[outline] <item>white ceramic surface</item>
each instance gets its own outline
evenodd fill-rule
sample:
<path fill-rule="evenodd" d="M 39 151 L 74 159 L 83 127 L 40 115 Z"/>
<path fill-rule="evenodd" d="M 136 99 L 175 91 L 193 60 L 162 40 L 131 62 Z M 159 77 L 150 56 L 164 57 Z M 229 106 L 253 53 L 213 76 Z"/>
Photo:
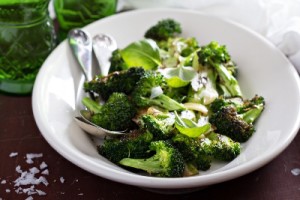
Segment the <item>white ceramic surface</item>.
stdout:
<path fill-rule="evenodd" d="M 182 24 L 183 36 L 195 36 L 202 45 L 214 40 L 226 45 L 233 59 L 239 66 L 239 79 L 242 90 L 247 98 L 258 94 L 264 96 L 266 101 L 266 109 L 256 125 L 257 130 L 251 139 L 242 146 L 242 154 L 230 163 L 213 163 L 211 169 L 206 172 L 200 172 L 199 176 L 180 178 L 162 178 L 142 176 L 125 170 L 111 163 L 98 154 L 93 140 L 77 126 L 73 118 L 75 107 L 79 105 L 74 99 L 83 95 L 82 89 L 83 77 L 73 58 L 66 40 L 57 47 L 44 63 L 38 75 L 34 86 L 32 103 L 35 120 L 42 134 L 51 146 L 67 159 L 78 166 L 94 174 L 114 181 L 146 188 L 172 189 L 202 187 L 232 179 L 248 173 L 264 165 L 273 159 L 287 147 L 296 135 L 300 124 L 300 82 L 297 72 L 283 54 L 269 42 L 259 35 L 237 24 L 191 11 L 168 9 L 150 9 L 127 12 L 106 18 L 89 25 L 85 29 L 94 35 L 100 32 L 106 33 L 114 36 L 118 42 L 119 47 L 123 47 L 131 42 L 143 38 L 144 31 L 159 20 L 165 18 L 172 18 L 177 20 Z"/>

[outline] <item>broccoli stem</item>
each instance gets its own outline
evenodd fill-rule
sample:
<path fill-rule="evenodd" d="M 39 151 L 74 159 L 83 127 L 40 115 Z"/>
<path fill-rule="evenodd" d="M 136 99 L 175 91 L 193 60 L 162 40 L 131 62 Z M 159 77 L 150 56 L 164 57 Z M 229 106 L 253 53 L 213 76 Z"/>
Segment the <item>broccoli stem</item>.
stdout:
<path fill-rule="evenodd" d="M 256 107 L 251 109 L 244 113 L 240 114 L 240 115 L 243 119 L 245 121 L 249 124 L 251 124 L 259 117 L 262 112 L 264 108 L 264 106 L 256 106 Z"/>
<path fill-rule="evenodd" d="M 170 111 L 177 110 L 184 110 L 186 109 L 184 105 L 180 103 L 179 103 L 166 95 L 162 94 L 152 99 L 149 99 L 149 104 L 150 104 L 154 105 L 159 106 L 166 109 Z"/>
<path fill-rule="evenodd" d="M 147 159 L 139 159 L 125 158 L 120 161 L 120 164 L 125 166 L 134 168 L 146 171 L 147 172 L 150 174 L 157 174 L 161 172 L 162 172 L 162 168 L 160 164 L 161 162 L 154 156 Z"/>
<path fill-rule="evenodd" d="M 210 59 L 209 60 L 210 64 L 214 67 L 219 75 L 223 81 L 225 86 L 232 96 L 242 96 L 242 93 L 238 82 L 232 74 L 228 71 L 224 65 L 215 63 Z"/>
<path fill-rule="evenodd" d="M 100 112 L 100 111 L 102 107 L 100 104 L 88 97 L 84 97 L 82 100 L 83 105 L 87 107 L 86 108 L 90 111 L 95 114 Z"/>

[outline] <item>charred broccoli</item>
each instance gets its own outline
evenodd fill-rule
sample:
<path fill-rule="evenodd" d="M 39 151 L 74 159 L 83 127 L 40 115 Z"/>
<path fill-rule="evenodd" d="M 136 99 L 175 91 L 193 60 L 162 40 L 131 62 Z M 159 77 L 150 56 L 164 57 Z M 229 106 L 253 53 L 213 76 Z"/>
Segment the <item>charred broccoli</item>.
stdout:
<path fill-rule="evenodd" d="M 164 94 L 161 94 L 157 96 L 151 97 L 152 94 L 153 96 L 153 89 L 156 88 L 163 88 L 165 84 L 165 80 L 164 76 L 157 72 L 150 71 L 146 71 L 146 72 L 143 77 L 141 77 L 132 93 L 132 99 L 135 104 L 139 107 L 159 106 L 160 107 L 170 111 L 175 110 L 183 110 L 186 108 L 180 103 L 179 103 L 173 99 Z"/>
<path fill-rule="evenodd" d="M 173 37 L 182 32 L 181 27 L 181 26 L 178 22 L 173 19 L 164 19 L 160 21 L 155 25 L 149 28 L 145 33 L 145 38 L 149 38 L 157 41 L 164 40 L 169 39 L 167 38 Z"/>
<path fill-rule="evenodd" d="M 126 158 L 122 159 L 119 163 L 124 166 L 145 171 L 152 175 L 156 176 L 165 177 L 180 177 L 183 175 L 184 167 L 184 161 L 181 153 L 168 142 L 163 140 L 155 141 L 150 143 L 149 150 L 156 152 L 153 156 L 146 159 L 141 159 Z"/>
<path fill-rule="evenodd" d="M 257 95 L 250 100 L 244 101 L 242 105 L 240 104 L 236 104 L 220 99 L 216 102 L 211 105 L 216 112 L 211 115 L 209 120 L 216 128 L 218 132 L 227 136 L 234 140 L 234 141 L 243 142 L 247 141 L 253 134 L 255 130 L 253 123 L 254 123 L 256 119 L 260 116 L 264 108 L 265 102 L 263 97 Z"/>
<path fill-rule="evenodd" d="M 135 115 L 137 111 L 133 103 L 129 100 L 128 96 L 123 93 L 113 93 L 105 103 L 101 105 L 92 100 L 87 97 L 83 98 L 83 103 L 89 110 L 93 112 L 91 118 L 91 122 L 104 128 L 110 130 L 119 131 L 128 129 L 134 125 L 132 119 Z"/>
<path fill-rule="evenodd" d="M 143 125 L 149 132 L 153 134 L 155 140 L 164 140 L 168 139 L 173 135 L 175 131 L 175 127 L 174 125 L 175 121 L 174 117 L 173 117 L 169 115 L 163 115 L 161 114 L 156 116 L 150 115 L 146 115 L 142 116 L 142 119 Z"/>
<path fill-rule="evenodd" d="M 127 70 L 119 71 L 114 72 L 109 74 L 108 76 L 102 77 L 97 77 L 93 80 L 84 84 L 84 90 L 90 92 L 94 92 L 98 94 L 105 100 L 107 100 L 112 93 L 115 92 L 119 92 L 127 94 L 127 95 L 131 93 L 134 88 L 135 88 L 136 84 L 145 73 L 144 69 L 140 67 L 132 67 Z"/>
<path fill-rule="evenodd" d="M 142 132 L 139 130 L 135 130 L 134 132 L 128 133 L 124 135 L 119 138 L 105 138 L 103 145 L 99 146 L 98 145 L 98 150 L 99 154 L 105 157 L 112 162 L 116 164 L 118 164 L 121 159 L 126 158 L 146 158 L 152 155 L 148 150 L 153 137 L 151 133 L 147 132 Z"/>

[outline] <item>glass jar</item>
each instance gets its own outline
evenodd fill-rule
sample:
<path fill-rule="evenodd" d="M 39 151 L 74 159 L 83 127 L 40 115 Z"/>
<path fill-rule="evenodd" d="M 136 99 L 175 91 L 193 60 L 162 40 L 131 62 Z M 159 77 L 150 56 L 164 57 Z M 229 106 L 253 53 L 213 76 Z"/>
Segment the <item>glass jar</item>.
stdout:
<path fill-rule="evenodd" d="M 35 78 L 41 66 L 46 58 L 55 47 L 56 43 L 56 38 L 53 24 L 48 14 L 48 8 L 49 0 L 1 0 L 0 3 L 0 91 L 17 94 L 31 94 Z"/>
<path fill-rule="evenodd" d="M 61 41 L 66 38 L 69 31 L 73 28 L 80 28 L 92 22 L 107 16 L 114 14 L 116 11 L 117 4 L 117 0 L 54 0 L 54 8 L 58 23 L 59 24 L 58 33 L 59 40 Z"/>

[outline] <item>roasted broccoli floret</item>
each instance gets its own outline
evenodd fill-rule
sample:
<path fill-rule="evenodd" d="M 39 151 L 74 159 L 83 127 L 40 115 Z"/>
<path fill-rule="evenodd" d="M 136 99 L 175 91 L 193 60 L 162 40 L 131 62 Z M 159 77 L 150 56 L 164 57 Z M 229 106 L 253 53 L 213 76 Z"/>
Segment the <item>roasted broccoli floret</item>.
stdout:
<path fill-rule="evenodd" d="M 232 103 L 226 104 L 226 102 L 224 106 L 220 106 L 219 110 L 211 115 L 209 120 L 216 128 L 218 133 L 220 133 L 229 137 L 235 141 L 244 142 L 248 140 L 253 134 L 255 130 L 253 123 L 254 123 L 256 119 L 260 116 L 264 108 L 265 103 L 263 97 L 256 95 L 253 99 L 244 101 L 243 106 L 240 105 L 236 106 Z"/>
<path fill-rule="evenodd" d="M 148 150 L 153 137 L 151 133 L 147 132 L 143 132 L 140 130 L 136 130 L 122 136 L 119 138 L 105 138 L 103 145 L 98 146 L 98 150 L 99 154 L 105 157 L 112 162 L 118 164 L 121 159 L 126 158 L 146 158 L 152 155 Z"/>
<path fill-rule="evenodd" d="M 172 141 L 174 145 L 179 151 L 182 154 L 185 161 L 187 163 L 191 166 L 191 165 L 195 166 L 198 170 L 202 170 L 204 171 L 209 169 L 211 165 L 212 159 L 212 143 L 209 139 L 205 138 L 199 139 L 201 138 L 191 138 L 182 134 L 176 134 L 172 139 Z"/>
<path fill-rule="evenodd" d="M 108 76 L 102 77 L 98 77 L 94 78 L 94 80 L 85 83 L 84 86 L 85 91 L 87 91 L 94 92 L 98 94 L 105 100 L 107 100 L 112 93 L 115 92 L 120 92 L 124 93 L 128 95 L 132 92 L 136 85 L 136 84 L 145 73 L 145 70 L 141 67 L 132 67 L 127 70 L 119 71 L 114 72 L 109 74 Z"/>
<path fill-rule="evenodd" d="M 105 103 L 101 105 L 86 97 L 83 99 L 83 103 L 87 108 L 93 112 L 91 118 L 91 122 L 104 128 L 110 130 L 116 131 L 120 131 L 128 129 L 134 125 L 132 119 L 135 115 L 137 111 L 133 103 L 129 100 L 128 96 L 123 93 L 113 93 Z"/>
<path fill-rule="evenodd" d="M 184 161 L 181 153 L 168 142 L 163 140 L 155 141 L 150 143 L 149 150 L 156 152 L 153 156 L 146 159 L 140 159 L 126 158 L 122 159 L 119 163 L 124 166 L 136 169 L 139 169 L 147 172 L 151 175 L 163 177 L 179 177 L 183 176 L 184 166 Z"/>
<path fill-rule="evenodd" d="M 197 52 L 199 60 L 198 58 L 200 64 L 204 66 L 213 68 L 216 72 L 218 76 L 218 85 L 221 90 L 222 90 L 223 94 L 224 95 L 228 95 L 233 97 L 242 96 L 242 93 L 239 85 L 238 82 L 234 76 L 233 76 L 231 71 L 225 67 L 227 63 L 231 61 L 231 57 L 228 52 L 226 46 L 219 45 L 217 42 L 213 41 L 207 45 L 201 47 L 200 51 Z"/>
<path fill-rule="evenodd" d="M 240 143 L 234 141 L 228 137 L 227 136 L 212 132 L 208 136 L 212 143 L 212 155 L 215 159 L 225 161 L 230 161 L 237 157 L 240 153 L 241 149 Z"/>
<path fill-rule="evenodd" d="M 110 59 L 110 64 L 111 62 L 109 72 L 112 73 L 112 72 L 126 70 L 128 67 L 124 60 L 123 59 L 120 52 L 120 49 L 116 49 L 116 50 L 112 52 L 112 55 Z"/>
<path fill-rule="evenodd" d="M 158 87 L 163 88 L 165 84 L 165 80 L 164 76 L 157 72 L 150 71 L 146 71 L 146 72 L 143 77 L 141 77 L 132 93 L 132 99 L 135 104 L 139 107 L 143 107 L 158 106 L 165 109 L 170 111 L 175 110 L 183 110 L 186 108 L 180 103 L 179 103 L 173 99 L 164 94 L 161 94 L 157 96 L 152 97 L 153 93 L 153 89 Z"/>
<path fill-rule="evenodd" d="M 164 40 L 169 39 L 167 38 L 173 37 L 182 32 L 181 27 L 181 26 L 178 22 L 173 19 L 163 19 L 153 26 L 148 29 L 145 33 L 145 38 L 149 38 L 157 41 Z"/>
<path fill-rule="evenodd" d="M 150 115 L 146 115 L 142 116 L 142 119 L 143 125 L 149 132 L 153 134 L 155 140 L 164 140 L 168 139 L 172 137 L 175 131 L 175 125 L 174 127 L 175 121 L 174 117 L 173 117 L 169 115 L 160 114 L 156 116 Z"/>

